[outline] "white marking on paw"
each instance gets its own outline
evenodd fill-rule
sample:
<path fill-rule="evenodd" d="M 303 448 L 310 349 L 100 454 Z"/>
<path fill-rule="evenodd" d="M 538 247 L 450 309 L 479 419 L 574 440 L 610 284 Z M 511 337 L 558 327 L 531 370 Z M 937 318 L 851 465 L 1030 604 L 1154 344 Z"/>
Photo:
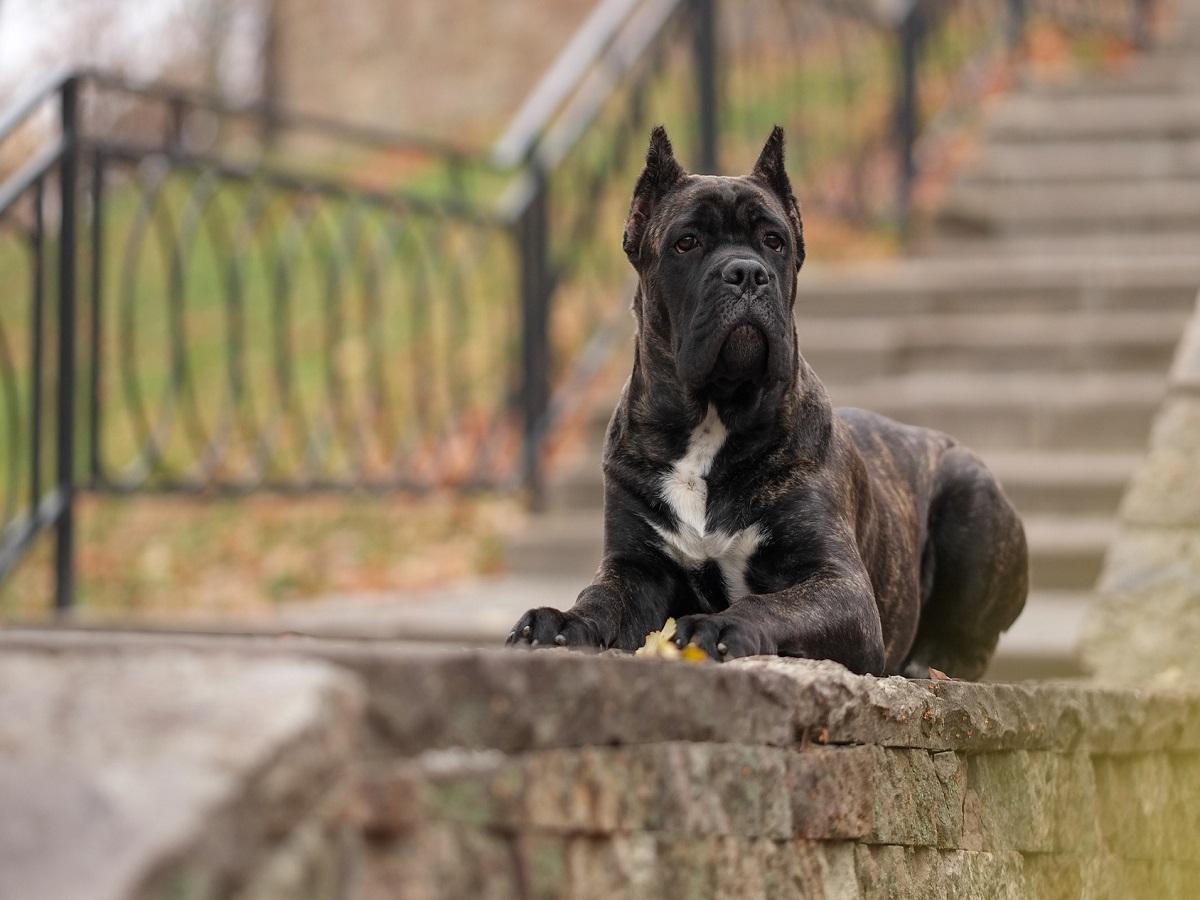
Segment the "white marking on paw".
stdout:
<path fill-rule="evenodd" d="M 757 524 L 731 533 L 720 529 L 709 530 L 707 524 L 708 474 L 729 433 L 711 404 L 704 420 L 691 434 L 687 450 L 664 477 L 661 488 L 662 497 L 677 518 L 677 528 L 672 530 L 650 523 L 663 540 L 666 552 L 685 568 L 699 569 L 711 560 L 719 565 L 731 601 L 749 593 L 745 578 L 747 562 L 766 537 Z"/>

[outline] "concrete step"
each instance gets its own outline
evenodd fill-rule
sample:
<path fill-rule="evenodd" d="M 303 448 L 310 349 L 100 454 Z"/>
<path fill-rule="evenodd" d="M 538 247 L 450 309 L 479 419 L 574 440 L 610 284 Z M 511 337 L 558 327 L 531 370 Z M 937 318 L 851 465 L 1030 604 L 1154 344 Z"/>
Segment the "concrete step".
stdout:
<path fill-rule="evenodd" d="M 1099 573 L 1105 550 L 1115 531 L 1114 520 L 1101 516 L 1081 517 L 1040 515 L 1025 517 L 1025 523 L 1030 549 L 1031 581 L 1036 589 L 1090 589 Z M 549 512 L 507 547 L 506 561 L 509 574 L 519 578 L 538 576 L 561 578 L 575 576 L 585 585 L 594 573 L 601 558 L 603 535 L 603 517 L 594 509 Z"/>
<path fill-rule="evenodd" d="M 1065 452 L 989 451 L 984 460 L 1000 480 L 1009 498 L 1022 515 L 1052 514 L 1093 516 L 1114 514 L 1130 478 L 1142 457 L 1134 452 Z M 604 510 L 604 477 L 600 469 L 600 449 L 573 462 L 570 468 L 553 480 L 547 491 L 548 506 L 554 511 Z"/>
<path fill-rule="evenodd" d="M 1036 76 L 1026 77 L 1025 82 L 1019 89 L 1025 94 L 1050 101 L 1083 97 L 1166 97 L 1178 99 L 1200 82 L 1200 69 L 1190 55 L 1172 52 L 1159 55 L 1151 54 L 1133 59 L 1127 64 L 1113 70 L 1101 72 L 1080 70 L 1064 72 L 1061 77 Z"/>
<path fill-rule="evenodd" d="M 1200 136 L 1176 139 L 1162 138 L 1111 140 L 1099 145 L 1093 140 L 1046 141 L 1037 143 L 992 141 L 984 149 L 980 160 L 964 173 L 962 183 L 968 186 L 1002 183 L 1033 183 L 1086 182 L 1097 188 L 1120 181 L 1137 180 L 1200 178 Z"/>
<path fill-rule="evenodd" d="M 977 370 L 1035 372 L 1139 371 L 1160 372 L 1166 370 L 1187 316 L 1183 311 L 1067 311 L 1021 313 L 945 313 L 881 316 L 801 318 L 798 324 L 802 353 L 828 386 L 835 388 L 869 379 L 922 371 L 952 372 Z"/>
<path fill-rule="evenodd" d="M 1001 481 L 1008 496 L 1023 515 L 1060 513 L 1066 515 L 1110 515 L 1116 511 L 1129 479 L 1142 457 L 1139 453 L 1121 452 L 1100 453 L 1087 451 L 1065 452 L 991 451 L 985 455 L 985 462 Z M 603 479 L 598 449 L 575 463 L 551 482 L 547 492 L 548 504 L 553 511 L 583 512 L 592 511 L 598 514 L 603 507 Z"/>
<path fill-rule="evenodd" d="M 1002 483 L 1006 493 L 1022 515 L 1050 514 L 1096 516 L 1115 514 L 1127 483 L 1143 456 L 1136 453 L 1103 453 L 1080 451 L 1055 453 L 1021 452 L 989 452 L 984 461 Z"/>
<path fill-rule="evenodd" d="M 551 478 L 546 491 L 547 508 L 552 512 L 567 511 L 602 510 L 604 501 L 603 476 L 601 465 L 601 443 L 593 440 L 593 446 L 588 453 L 572 462 L 565 470 Z"/>
<path fill-rule="evenodd" d="M 1200 230 L 1200 180 L 1182 179 L 1159 179 L 1147 181 L 1123 181 L 1101 186 L 1071 183 L 1044 185 L 1017 183 L 975 184 L 963 183 L 956 186 L 946 206 L 937 216 L 938 229 L 953 234 L 969 233 L 1038 235 L 1141 232 L 1168 233 L 1181 229 L 1192 231 Z"/>
<path fill-rule="evenodd" d="M 1118 507 L 1128 481 L 1141 457 L 1137 453 L 1051 452 L 992 451 L 986 454 L 985 462 L 1001 481 L 1008 496 L 1023 515 L 1060 513 L 1066 515 L 1112 515 Z M 598 452 L 579 460 L 568 470 L 553 480 L 546 492 L 550 510 L 576 512 L 591 511 L 598 515 L 603 508 L 603 479 L 599 457 Z"/>
<path fill-rule="evenodd" d="M 1084 674 L 1075 651 L 1092 598 L 1086 591 L 1035 591 L 1030 594 L 1023 612 L 1011 628 L 1002 636 L 985 678 L 991 681 L 1013 681 L 1033 679 L 1073 677 Z"/>
<path fill-rule="evenodd" d="M 1200 97 L 1188 92 L 1157 95 L 1095 95 L 1047 97 L 1021 92 L 1004 97 L 986 113 L 985 140 L 1044 142 L 1060 140 L 1104 140 L 1154 136 L 1171 137 L 1200 137 Z"/>
<path fill-rule="evenodd" d="M 524 532 L 510 540 L 505 552 L 506 571 L 517 577 L 527 577 L 533 575 L 559 577 L 574 576 L 584 579 L 581 586 L 594 574 L 600 561 L 603 541 L 603 518 L 598 509 L 580 509 L 551 511 L 535 519 Z"/>
<path fill-rule="evenodd" d="M 1056 514 L 1050 515 L 1025 516 L 1024 521 L 1030 556 L 1031 590 L 1089 590 L 1093 588 L 1099 575 L 1107 547 L 1115 535 L 1117 526 L 1114 518 L 1102 516 L 1071 516 Z"/>
<path fill-rule="evenodd" d="M 944 373 L 923 371 L 847 384 L 826 383 L 835 406 L 865 408 L 905 423 L 941 430 L 980 452 L 1024 450 L 1140 451 L 1144 447 L 1149 427 L 1165 388 L 1165 374 L 1125 373 L 1110 375 L 1095 373 L 1018 373 L 976 370 Z M 601 444 L 608 413 L 596 415 L 589 424 L 589 441 L 597 447 Z"/>
<path fill-rule="evenodd" d="M 881 380 L 841 389 L 832 395 L 835 404 L 870 409 L 904 422 L 943 430 L 977 450 L 1064 449 L 1139 451 L 1144 445 L 1149 426 L 1164 389 L 1164 376 L 1124 374 L 1114 376 L 1038 374 L 1026 375 L 975 372 L 948 376 L 942 373 L 928 373 Z"/>
<path fill-rule="evenodd" d="M 803 270 L 799 278 L 796 309 L 800 325 L 809 317 L 965 312 L 1164 309 L 1191 310 L 1200 281 L 1200 255 L 1194 247 L 1154 255 L 1062 256 L 1048 251 L 1031 256 L 985 255 L 987 245 L 981 242 L 976 255 L 907 258 L 846 266 L 815 266 Z"/>
<path fill-rule="evenodd" d="M 1197 256 L 1200 245 L 1200 230 L 1180 230 L 1176 232 L 1147 234 L 1104 232 L 1077 234 L 954 234 L 932 231 L 917 238 L 913 249 L 922 259 L 955 261 L 987 254 L 998 265 L 1006 259 L 1054 259 L 1060 264 L 1086 265 L 1093 262 L 1101 264 L 1115 260 Z"/>
<path fill-rule="evenodd" d="M 282 604 L 269 624 L 276 630 L 336 639 L 409 640 L 441 642 L 471 646 L 500 646 L 521 615 L 528 609 L 541 606 L 570 607 L 590 578 L 590 573 L 570 572 L 563 576 L 507 574 L 411 592 L 369 592 Z"/>

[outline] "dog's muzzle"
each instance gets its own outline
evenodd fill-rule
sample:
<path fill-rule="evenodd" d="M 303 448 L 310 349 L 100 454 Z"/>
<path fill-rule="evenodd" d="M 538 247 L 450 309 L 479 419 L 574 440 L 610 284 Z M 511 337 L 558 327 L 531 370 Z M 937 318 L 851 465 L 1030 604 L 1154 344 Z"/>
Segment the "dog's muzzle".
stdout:
<path fill-rule="evenodd" d="M 721 381 L 757 381 L 765 375 L 768 353 L 768 345 L 764 333 L 755 325 L 743 322 L 732 329 L 721 346 L 714 375 Z"/>

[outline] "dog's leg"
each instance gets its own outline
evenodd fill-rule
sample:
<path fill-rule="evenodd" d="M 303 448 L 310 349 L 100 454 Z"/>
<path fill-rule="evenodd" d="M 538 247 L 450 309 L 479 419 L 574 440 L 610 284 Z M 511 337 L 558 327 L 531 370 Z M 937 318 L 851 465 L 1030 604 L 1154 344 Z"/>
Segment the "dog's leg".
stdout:
<path fill-rule="evenodd" d="M 885 656 L 881 624 L 870 581 L 854 549 L 852 553 L 853 564 L 835 563 L 819 568 L 818 573 L 780 592 L 742 597 L 720 614 L 684 616 L 677 624 L 677 641 L 682 646 L 693 642 L 718 661 L 752 655 L 772 654 L 838 661 L 856 673 L 884 674 Z"/>
<path fill-rule="evenodd" d="M 931 508 L 925 564 L 933 570 L 924 572 L 922 580 L 930 585 L 928 597 L 924 599 L 916 639 L 902 670 L 911 677 L 928 678 L 931 666 L 955 678 L 976 679 L 983 675 L 1001 633 L 1011 625 L 1024 606 L 1028 584 L 1027 550 L 1022 523 L 995 479 L 978 458 L 964 448 L 952 448 L 939 463 L 938 484 Z"/>
<path fill-rule="evenodd" d="M 568 646 L 633 650 L 641 646 L 647 633 L 663 626 L 680 585 L 662 560 L 606 557 L 592 583 L 581 592 L 574 606 L 567 612 L 548 607 L 529 610 L 517 623 L 507 641 L 511 646 Z"/>

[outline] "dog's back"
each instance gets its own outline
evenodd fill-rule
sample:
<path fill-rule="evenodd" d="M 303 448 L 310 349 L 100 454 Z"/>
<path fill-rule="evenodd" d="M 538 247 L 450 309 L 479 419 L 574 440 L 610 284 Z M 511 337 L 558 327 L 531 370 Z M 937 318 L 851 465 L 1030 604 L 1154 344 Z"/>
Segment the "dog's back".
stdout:
<path fill-rule="evenodd" d="M 859 548 L 876 590 L 883 622 L 889 668 L 923 678 L 931 667 L 969 678 L 981 677 L 1001 632 L 1009 627 L 1023 608 L 1028 588 L 1026 544 L 1022 523 L 995 477 L 975 454 L 941 431 L 904 424 L 867 410 L 839 407 L 834 413 L 862 461 L 868 500 L 858 526 Z M 919 559 L 919 610 L 888 600 L 903 575 L 896 566 Z"/>

